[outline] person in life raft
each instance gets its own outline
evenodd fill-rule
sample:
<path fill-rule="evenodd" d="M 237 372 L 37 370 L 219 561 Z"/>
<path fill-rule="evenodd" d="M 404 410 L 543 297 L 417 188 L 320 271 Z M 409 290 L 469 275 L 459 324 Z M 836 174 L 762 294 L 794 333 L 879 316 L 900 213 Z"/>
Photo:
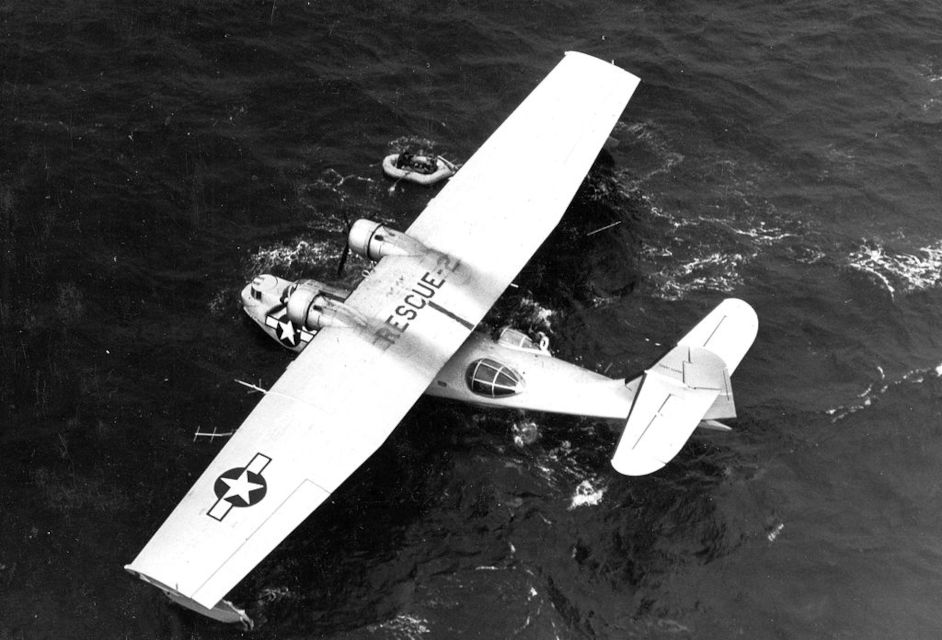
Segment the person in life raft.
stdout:
<path fill-rule="evenodd" d="M 435 159 L 424 156 L 417 156 L 407 151 L 403 151 L 398 156 L 395 163 L 396 168 L 408 171 L 413 171 L 424 174 L 433 174 L 438 168 Z"/>

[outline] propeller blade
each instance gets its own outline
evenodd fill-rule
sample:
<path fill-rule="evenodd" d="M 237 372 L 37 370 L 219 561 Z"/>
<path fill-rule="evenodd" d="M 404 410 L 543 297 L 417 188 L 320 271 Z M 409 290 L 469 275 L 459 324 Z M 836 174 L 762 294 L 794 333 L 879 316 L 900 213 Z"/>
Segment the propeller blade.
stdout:
<path fill-rule="evenodd" d="M 345 265 L 349 252 L 349 244 L 346 244 L 342 253 L 340 259 L 337 270 L 337 278 L 342 277 Z"/>
<path fill-rule="evenodd" d="M 346 213 L 347 212 L 343 212 L 344 222 L 345 220 L 344 247 L 339 262 L 337 270 L 337 276 L 338 278 L 342 277 L 345 265 L 350 251 L 349 240 L 349 235 L 352 228 L 352 223 Z"/>

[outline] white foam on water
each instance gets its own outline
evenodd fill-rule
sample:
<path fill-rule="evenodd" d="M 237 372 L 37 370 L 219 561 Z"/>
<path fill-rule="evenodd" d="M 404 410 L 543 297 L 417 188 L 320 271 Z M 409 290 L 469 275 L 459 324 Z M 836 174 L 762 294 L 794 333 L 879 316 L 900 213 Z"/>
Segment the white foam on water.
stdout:
<path fill-rule="evenodd" d="M 893 299 L 898 292 L 905 293 L 937 287 L 942 281 L 942 240 L 918 249 L 914 253 L 897 252 L 890 250 L 879 244 L 871 243 L 862 245 L 848 256 L 848 261 L 850 268 L 869 275 L 880 287 L 885 289 Z"/>
<path fill-rule="evenodd" d="M 669 300 L 678 300 L 695 291 L 714 291 L 728 294 L 743 284 L 741 269 L 769 247 L 785 244 L 791 239 L 800 237 L 801 233 L 793 222 L 761 219 L 743 221 L 714 216 L 682 217 L 652 206 L 649 214 L 660 223 L 666 223 L 675 232 L 662 234 L 655 243 L 642 241 L 641 255 L 650 266 L 655 296 Z M 824 255 L 807 254 L 805 262 L 815 262 Z"/>
<path fill-rule="evenodd" d="M 408 150 L 414 153 L 419 153 L 426 152 L 431 153 L 435 150 L 437 143 L 431 139 L 419 136 L 401 136 L 388 142 L 387 146 L 395 153 Z"/>
<path fill-rule="evenodd" d="M 828 255 L 822 250 L 812 247 L 795 247 L 790 249 L 789 253 L 794 260 L 799 263 L 808 265 L 817 263 Z"/>
<path fill-rule="evenodd" d="M 309 242 L 305 240 L 300 240 L 293 244 L 280 244 L 259 249 L 250 257 L 251 273 L 268 273 L 275 269 L 287 269 L 297 265 L 317 265 L 338 260 L 342 249 L 337 242 L 329 241 Z"/>
<path fill-rule="evenodd" d="M 670 171 L 684 160 L 684 156 L 670 148 L 667 137 L 663 135 L 655 122 L 650 120 L 628 124 L 617 122 L 611 136 L 620 142 L 627 139 L 630 143 L 625 147 L 640 151 L 639 155 L 647 154 L 651 160 L 637 159 L 631 164 L 632 168 L 631 172 L 619 171 L 617 183 L 626 189 L 625 194 L 636 190 L 653 177 Z"/>
<path fill-rule="evenodd" d="M 296 597 L 287 586 L 281 586 L 279 587 L 267 587 L 262 589 L 257 598 L 259 602 L 270 603 L 285 600 L 291 600 L 296 598 Z"/>
<path fill-rule="evenodd" d="M 655 275 L 655 295 L 663 299 L 672 300 L 682 299 L 693 291 L 708 290 L 729 293 L 742 283 L 740 272 L 741 267 L 751 256 L 735 253 L 715 252 L 707 255 L 698 256 L 690 260 L 662 267 Z"/>
<path fill-rule="evenodd" d="M 923 95 L 919 97 L 919 102 L 922 120 L 928 122 L 939 122 L 942 118 L 942 72 L 941 65 L 935 61 L 929 61 L 917 67 L 917 72 L 920 76 L 923 89 Z"/>
<path fill-rule="evenodd" d="M 850 404 L 827 409 L 825 413 L 830 416 L 832 424 L 838 422 L 851 415 L 870 407 L 874 401 L 892 389 L 904 384 L 922 384 L 930 373 L 938 376 L 942 375 L 942 364 L 928 370 L 917 369 L 909 371 L 900 376 L 888 381 L 881 366 L 876 366 L 881 378 L 876 382 L 868 385 L 862 392 L 857 395 L 858 401 Z"/>
<path fill-rule="evenodd" d="M 546 330 L 552 330 L 552 319 L 558 314 L 555 310 L 544 307 L 527 295 L 520 299 L 519 305 L 521 309 L 525 314 L 525 318 L 528 323 L 533 326 L 540 327 Z"/>
<path fill-rule="evenodd" d="M 532 444 L 538 440 L 540 436 L 539 425 L 535 422 L 531 420 L 523 420 L 518 422 L 514 422 L 511 428 L 511 432 L 514 444 L 517 448 L 523 448 L 524 446 Z"/>
<path fill-rule="evenodd" d="M 772 224 L 765 220 L 759 220 L 754 226 L 743 229 L 738 228 L 726 220 L 706 218 L 699 218 L 703 222 L 713 222 L 730 230 L 733 234 L 750 239 L 758 246 L 771 246 L 789 238 L 797 237 L 797 233 L 792 233 Z"/>
<path fill-rule="evenodd" d="M 567 510 L 572 510 L 581 507 L 598 505 L 601 501 L 607 488 L 605 485 L 596 480 L 585 479 L 577 486 L 571 499 L 571 503 Z"/>
<path fill-rule="evenodd" d="M 407 640 L 416 640 L 431 631 L 428 621 L 420 617 L 408 614 L 400 614 L 395 618 L 386 622 L 376 625 L 370 625 L 366 628 L 371 632 L 383 631 L 392 632 L 396 638 L 403 638 Z"/>

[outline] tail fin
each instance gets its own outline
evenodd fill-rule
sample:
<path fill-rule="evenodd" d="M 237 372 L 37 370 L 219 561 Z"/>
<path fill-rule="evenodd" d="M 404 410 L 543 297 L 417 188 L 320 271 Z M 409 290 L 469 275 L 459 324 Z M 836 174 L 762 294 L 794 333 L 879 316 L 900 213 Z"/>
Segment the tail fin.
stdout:
<path fill-rule="evenodd" d="M 629 414 L 626 426 L 612 460 L 615 469 L 624 475 L 644 475 L 659 470 L 678 453 L 702 420 L 735 417 L 735 413 L 730 376 L 754 341 L 758 326 L 756 314 L 747 303 L 735 299 L 726 299 L 681 339 L 676 347 L 644 373 Z"/>

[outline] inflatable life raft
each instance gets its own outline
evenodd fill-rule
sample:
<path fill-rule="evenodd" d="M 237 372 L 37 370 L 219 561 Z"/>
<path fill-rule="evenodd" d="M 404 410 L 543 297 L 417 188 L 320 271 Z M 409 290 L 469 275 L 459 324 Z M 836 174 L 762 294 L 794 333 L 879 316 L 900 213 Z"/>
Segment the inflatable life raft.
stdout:
<path fill-rule="evenodd" d="M 425 186 L 430 186 L 454 175 L 456 171 L 456 166 L 438 156 L 415 155 L 395 153 L 385 157 L 382 164 L 384 172 L 387 176 L 399 180 L 407 180 Z"/>

